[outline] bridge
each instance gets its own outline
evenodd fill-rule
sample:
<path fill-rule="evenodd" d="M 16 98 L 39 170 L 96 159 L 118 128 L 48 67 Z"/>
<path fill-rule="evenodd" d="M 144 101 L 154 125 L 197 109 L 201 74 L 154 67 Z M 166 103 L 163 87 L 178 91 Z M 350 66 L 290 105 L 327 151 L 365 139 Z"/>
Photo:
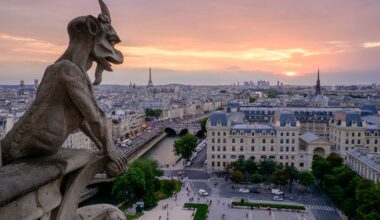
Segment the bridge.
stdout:
<path fill-rule="evenodd" d="M 195 134 L 201 129 L 199 122 L 200 120 L 209 116 L 209 113 L 202 115 L 193 117 L 180 120 L 176 120 L 163 122 L 160 126 L 156 128 L 141 140 L 137 141 L 130 147 L 126 149 L 122 148 L 119 148 L 123 153 L 127 155 L 128 161 L 129 164 L 141 157 L 169 134 L 170 134 L 174 131 L 177 136 L 183 132 L 187 132 Z M 86 192 L 81 193 L 81 202 L 95 195 L 98 191 L 98 187 L 96 184 L 108 182 L 112 182 L 115 178 L 110 178 L 104 173 L 98 173 L 94 178 L 89 184 Z"/>

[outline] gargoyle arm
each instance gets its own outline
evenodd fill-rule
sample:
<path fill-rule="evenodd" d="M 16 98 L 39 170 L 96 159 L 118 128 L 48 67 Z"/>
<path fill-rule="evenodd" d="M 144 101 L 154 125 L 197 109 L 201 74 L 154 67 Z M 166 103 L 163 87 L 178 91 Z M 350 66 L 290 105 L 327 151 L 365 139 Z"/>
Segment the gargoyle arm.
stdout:
<path fill-rule="evenodd" d="M 107 120 L 103 111 L 99 108 L 93 95 L 91 91 L 88 86 L 88 83 L 83 76 L 81 71 L 77 68 L 71 68 L 71 71 L 76 70 L 70 73 L 66 72 L 61 75 L 61 80 L 63 80 L 68 94 L 70 98 L 77 108 L 80 111 L 84 118 L 84 121 L 81 126 L 85 125 L 84 131 L 91 139 L 99 140 L 95 142 L 98 148 L 108 154 L 108 151 L 115 150 L 113 145 L 111 136 L 108 130 L 107 124 Z"/>

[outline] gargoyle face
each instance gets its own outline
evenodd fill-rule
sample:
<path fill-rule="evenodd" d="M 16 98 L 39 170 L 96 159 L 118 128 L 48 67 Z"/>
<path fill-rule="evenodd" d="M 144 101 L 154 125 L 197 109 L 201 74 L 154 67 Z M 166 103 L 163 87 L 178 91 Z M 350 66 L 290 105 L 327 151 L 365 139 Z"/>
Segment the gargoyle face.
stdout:
<path fill-rule="evenodd" d="M 94 45 L 92 51 L 90 55 L 93 60 L 98 64 L 95 71 L 95 80 L 93 84 L 96 85 L 100 84 L 102 80 L 102 72 L 105 70 L 112 72 L 111 63 L 116 64 L 121 64 L 123 61 L 123 57 L 122 53 L 118 50 L 114 48 L 114 44 L 120 43 L 120 40 L 111 24 L 111 19 L 110 14 L 107 7 L 102 0 L 98 0 L 101 8 L 101 13 L 96 20 L 91 18 L 88 22 L 89 22 L 90 29 L 93 29 L 95 36 L 96 34 Z"/>

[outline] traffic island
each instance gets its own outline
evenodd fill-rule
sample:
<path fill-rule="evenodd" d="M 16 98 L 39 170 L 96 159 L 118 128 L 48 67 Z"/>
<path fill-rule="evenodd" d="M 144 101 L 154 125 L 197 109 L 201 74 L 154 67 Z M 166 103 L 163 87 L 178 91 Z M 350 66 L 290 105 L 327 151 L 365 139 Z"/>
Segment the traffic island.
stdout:
<path fill-rule="evenodd" d="M 266 203 L 248 202 L 243 200 L 241 201 L 234 201 L 231 203 L 231 207 L 234 208 L 249 208 L 254 209 L 252 208 L 263 209 L 268 209 L 268 208 L 272 209 L 290 211 L 297 211 L 297 212 L 306 210 L 305 206 L 301 205 L 280 204 L 276 203 Z"/>

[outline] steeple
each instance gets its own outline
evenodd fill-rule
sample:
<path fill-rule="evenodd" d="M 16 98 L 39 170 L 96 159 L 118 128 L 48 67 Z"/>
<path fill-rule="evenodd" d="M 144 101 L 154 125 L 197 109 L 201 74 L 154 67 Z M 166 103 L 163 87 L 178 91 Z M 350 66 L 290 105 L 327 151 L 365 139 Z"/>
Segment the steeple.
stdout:
<path fill-rule="evenodd" d="M 151 68 L 149 68 L 149 79 L 147 87 L 149 88 L 154 86 L 153 85 L 151 73 Z"/>
<path fill-rule="evenodd" d="M 320 80 L 320 76 L 319 65 L 318 68 L 318 72 L 317 81 L 315 95 L 321 95 L 321 91 Z"/>

